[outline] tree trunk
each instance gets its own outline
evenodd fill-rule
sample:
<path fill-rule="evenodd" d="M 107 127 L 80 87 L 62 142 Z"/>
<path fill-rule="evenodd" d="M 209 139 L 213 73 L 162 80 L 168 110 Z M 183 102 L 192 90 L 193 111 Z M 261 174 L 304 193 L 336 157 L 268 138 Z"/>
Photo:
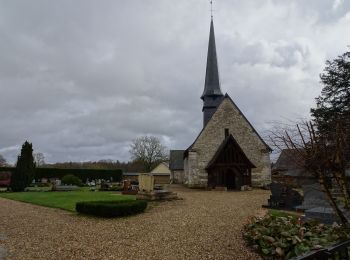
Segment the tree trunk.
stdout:
<path fill-rule="evenodd" d="M 335 213 L 339 218 L 341 221 L 343 225 L 347 225 L 349 223 L 347 219 L 339 208 L 334 199 L 329 189 L 325 183 L 323 173 L 319 174 L 319 184 L 320 184 L 328 199 Z"/>

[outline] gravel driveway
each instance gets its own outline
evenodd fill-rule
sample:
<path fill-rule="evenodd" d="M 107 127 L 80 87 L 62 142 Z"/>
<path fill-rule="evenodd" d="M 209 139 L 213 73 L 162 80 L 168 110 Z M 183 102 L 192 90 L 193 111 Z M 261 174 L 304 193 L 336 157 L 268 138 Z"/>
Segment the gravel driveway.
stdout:
<path fill-rule="evenodd" d="M 204 191 L 181 189 L 177 193 L 184 200 L 158 203 L 154 205 L 143 214 L 121 219 L 98 219 L 76 215 L 62 210 L 47 208 L 0 198 L 0 238 L 0 246 L 6 250 L 7 259 L 247 259 L 259 259 L 259 257 L 247 249 L 241 236 L 241 227 L 247 222 L 249 217 L 262 211 L 261 205 L 267 202 L 269 191 L 258 190 L 241 192 L 230 192 Z"/>

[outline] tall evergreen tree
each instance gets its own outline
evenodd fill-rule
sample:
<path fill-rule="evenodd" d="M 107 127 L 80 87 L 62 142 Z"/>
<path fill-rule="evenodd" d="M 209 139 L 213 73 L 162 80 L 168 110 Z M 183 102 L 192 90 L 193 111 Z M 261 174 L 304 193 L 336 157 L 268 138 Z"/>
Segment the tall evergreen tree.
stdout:
<path fill-rule="evenodd" d="M 23 190 L 30 184 L 34 177 L 35 165 L 34 161 L 33 154 L 32 144 L 27 141 L 22 145 L 21 154 L 18 158 L 16 166 L 16 170 L 13 173 L 11 177 L 11 182 L 10 186 L 13 192 L 21 191 L 25 191 Z"/>
<path fill-rule="evenodd" d="M 350 52 L 346 52 L 333 60 L 326 62 L 326 66 L 323 73 L 321 73 L 320 77 L 323 88 L 320 96 L 316 98 L 317 108 L 311 109 L 311 113 L 318 128 L 321 132 L 326 133 L 334 132 L 337 123 L 349 123 L 350 117 Z"/>

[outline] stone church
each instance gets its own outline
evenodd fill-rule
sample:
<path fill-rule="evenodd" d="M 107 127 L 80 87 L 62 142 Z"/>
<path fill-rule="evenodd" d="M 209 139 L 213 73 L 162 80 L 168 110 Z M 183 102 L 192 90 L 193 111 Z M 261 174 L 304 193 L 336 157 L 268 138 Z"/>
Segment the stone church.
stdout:
<path fill-rule="evenodd" d="M 194 188 L 216 188 L 239 189 L 244 185 L 255 186 L 261 186 L 270 183 L 271 179 L 270 154 L 271 148 L 267 145 L 228 94 L 223 95 L 220 87 L 214 31 L 213 19 L 211 19 L 207 61 L 204 91 L 201 97 L 203 101 L 203 128 L 195 140 L 183 153 L 183 182 L 186 186 Z"/>

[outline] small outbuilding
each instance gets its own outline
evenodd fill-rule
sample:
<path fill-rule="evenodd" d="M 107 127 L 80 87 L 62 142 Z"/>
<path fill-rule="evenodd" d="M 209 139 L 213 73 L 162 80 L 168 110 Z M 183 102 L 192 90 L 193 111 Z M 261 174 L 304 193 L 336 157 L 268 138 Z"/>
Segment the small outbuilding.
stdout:
<path fill-rule="evenodd" d="M 156 166 L 149 174 L 153 175 L 155 184 L 170 184 L 170 178 L 171 174 L 168 163 L 166 162 L 162 162 Z M 139 176 L 140 175 L 144 173 L 136 172 L 125 172 L 127 173 L 123 173 L 123 180 L 128 180 L 136 182 L 138 182 Z"/>
<path fill-rule="evenodd" d="M 170 180 L 171 172 L 169 168 L 169 164 L 165 162 L 162 162 L 156 166 L 150 173 L 151 174 L 154 176 L 155 184 L 169 184 L 170 182 Z"/>
<path fill-rule="evenodd" d="M 170 155 L 169 159 L 170 159 L 169 163 L 169 167 L 171 174 L 171 183 L 179 184 L 183 184 L 184 182 L 184 150 L 170 150 Z"/>

